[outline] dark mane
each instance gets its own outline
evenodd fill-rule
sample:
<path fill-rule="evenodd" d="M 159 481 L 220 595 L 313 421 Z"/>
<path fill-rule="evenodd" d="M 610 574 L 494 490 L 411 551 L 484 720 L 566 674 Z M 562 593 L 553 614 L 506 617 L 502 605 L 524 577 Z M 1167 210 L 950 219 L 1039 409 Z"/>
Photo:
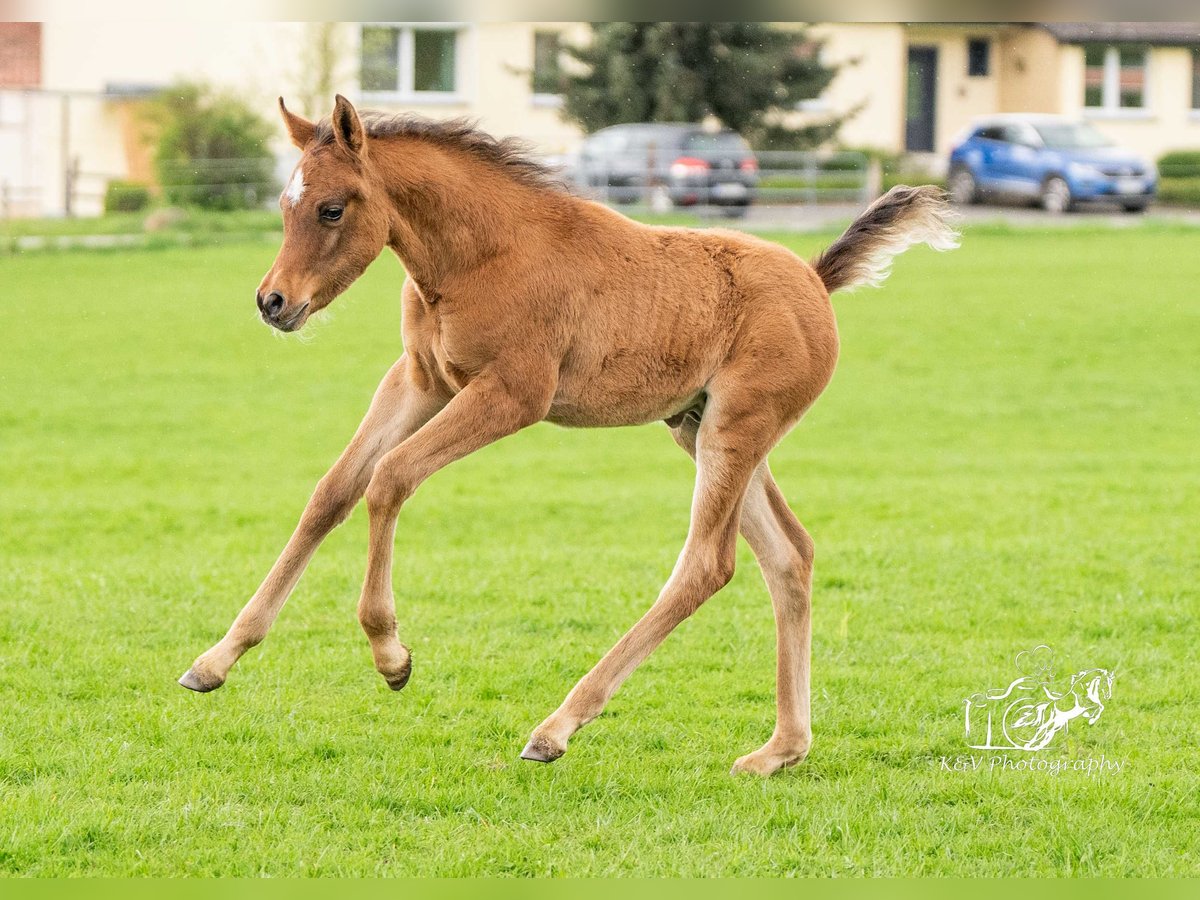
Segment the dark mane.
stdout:
<path fill-rule="evenodd" d="M 477 128 L 473 119 L 459 118 L 438 121 L 409 113 L 387 113 L 376 111 L 364 111 L 359 115 L 367 135 L 372 138 L 409 137 L 439 146 L 460 150 L 501 170 L 515 180 L 526 185 L 546 189 L 564 191 L 566 187 L 557 172 L 534 157 L 530 146 L 522 139 L 511 137 L 499 139 Z M 322 145 L 333 143 L 334 137 L 330 118 L 324 118 L 316 124 L 315 140 Z"/>

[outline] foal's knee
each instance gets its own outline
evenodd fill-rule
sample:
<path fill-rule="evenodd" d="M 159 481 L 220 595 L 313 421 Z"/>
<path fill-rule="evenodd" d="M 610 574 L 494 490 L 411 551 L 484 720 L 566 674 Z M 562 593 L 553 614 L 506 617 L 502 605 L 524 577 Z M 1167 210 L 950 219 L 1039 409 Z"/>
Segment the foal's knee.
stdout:
<path fill-rule="evenodd" d="M 704 560 L 697 568 L 695 575 L 698 591 L 701 596 L 707 597 L 718 592 L 732 580 L 736 566 L 735 552 L 719 554 Z"/>
<path fill-rule="evenodd" d="M 380 466 L 376 470 L 365 492 L 365 498 L 369 512 L 372 516 L 383 515 L 394 515 L 415 491 L 416 487 L 398 466 Z"/>
<path fill-rule="evenodd" d="M 323 535 L 339 525 L 350 515 L 359 498 L 361 487 L 357 491 L 350 486 L 326 476 L 319 481 L 311 499 L 304 518 L 305 522 L 313 532 Z"/>
<path fill-rule="evenodd" d="M 795 527 L 787 529 L 787 540 L 781 538 L 772 544 L 769 551 L 759 553 L 759 562 L 769 579 L 773 579 L 787 591 L 802 593 L 807 590 L 811 580 L 815 550 L 814 542 L 807 532 L 797 522 Z"/>

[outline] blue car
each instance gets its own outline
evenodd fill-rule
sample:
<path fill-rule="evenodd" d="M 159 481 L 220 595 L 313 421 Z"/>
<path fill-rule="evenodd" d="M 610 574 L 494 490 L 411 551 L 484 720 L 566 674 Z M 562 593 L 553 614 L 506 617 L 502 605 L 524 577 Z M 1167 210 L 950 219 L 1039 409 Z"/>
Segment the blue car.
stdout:
<path fill-rule="evenodd" d="M 1072 210 L 1077 204 L 1094 201 L 1113 201 L 1131 213 L 1144 210 L 1154 196 L 1157 184 L 1155 169 L 1136 154 L 1118 147 L 1090 125 L 1054 115 L 1000 115 L 975 122 L 951 151 L 948 181 L 949 194 L 956 203 L 973 203 L 989 195 L 1009 195 L 1037 202 L 1049 212 L 1060 213 Z"/>

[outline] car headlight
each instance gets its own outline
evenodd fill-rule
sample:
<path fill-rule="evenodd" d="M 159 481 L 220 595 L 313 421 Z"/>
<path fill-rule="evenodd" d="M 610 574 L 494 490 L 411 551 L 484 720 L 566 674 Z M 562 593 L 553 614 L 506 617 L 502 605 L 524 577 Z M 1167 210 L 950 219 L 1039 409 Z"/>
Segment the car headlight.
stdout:
<path fill-rule="evenodd" d="M 1102 178 L 1103 174 L 1096 166 L 1088 164 L 1076 162 L 1071 162 L 1068 166 L 1068 174 L 1074 178 L 1086 180 L 1092 180 Z"/>

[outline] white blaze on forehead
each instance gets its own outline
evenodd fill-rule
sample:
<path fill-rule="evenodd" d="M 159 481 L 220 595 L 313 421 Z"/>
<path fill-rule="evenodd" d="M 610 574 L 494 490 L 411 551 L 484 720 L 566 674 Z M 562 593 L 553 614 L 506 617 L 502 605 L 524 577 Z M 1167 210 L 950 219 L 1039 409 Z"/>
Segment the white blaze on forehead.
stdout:
<path fill-rule="evenodd" d="M 302 168 L 298 165 L 288 186 L 285 194 L 290 203 L 293 207 L 297 205 L 301 198 L 305 189 Z"/>

